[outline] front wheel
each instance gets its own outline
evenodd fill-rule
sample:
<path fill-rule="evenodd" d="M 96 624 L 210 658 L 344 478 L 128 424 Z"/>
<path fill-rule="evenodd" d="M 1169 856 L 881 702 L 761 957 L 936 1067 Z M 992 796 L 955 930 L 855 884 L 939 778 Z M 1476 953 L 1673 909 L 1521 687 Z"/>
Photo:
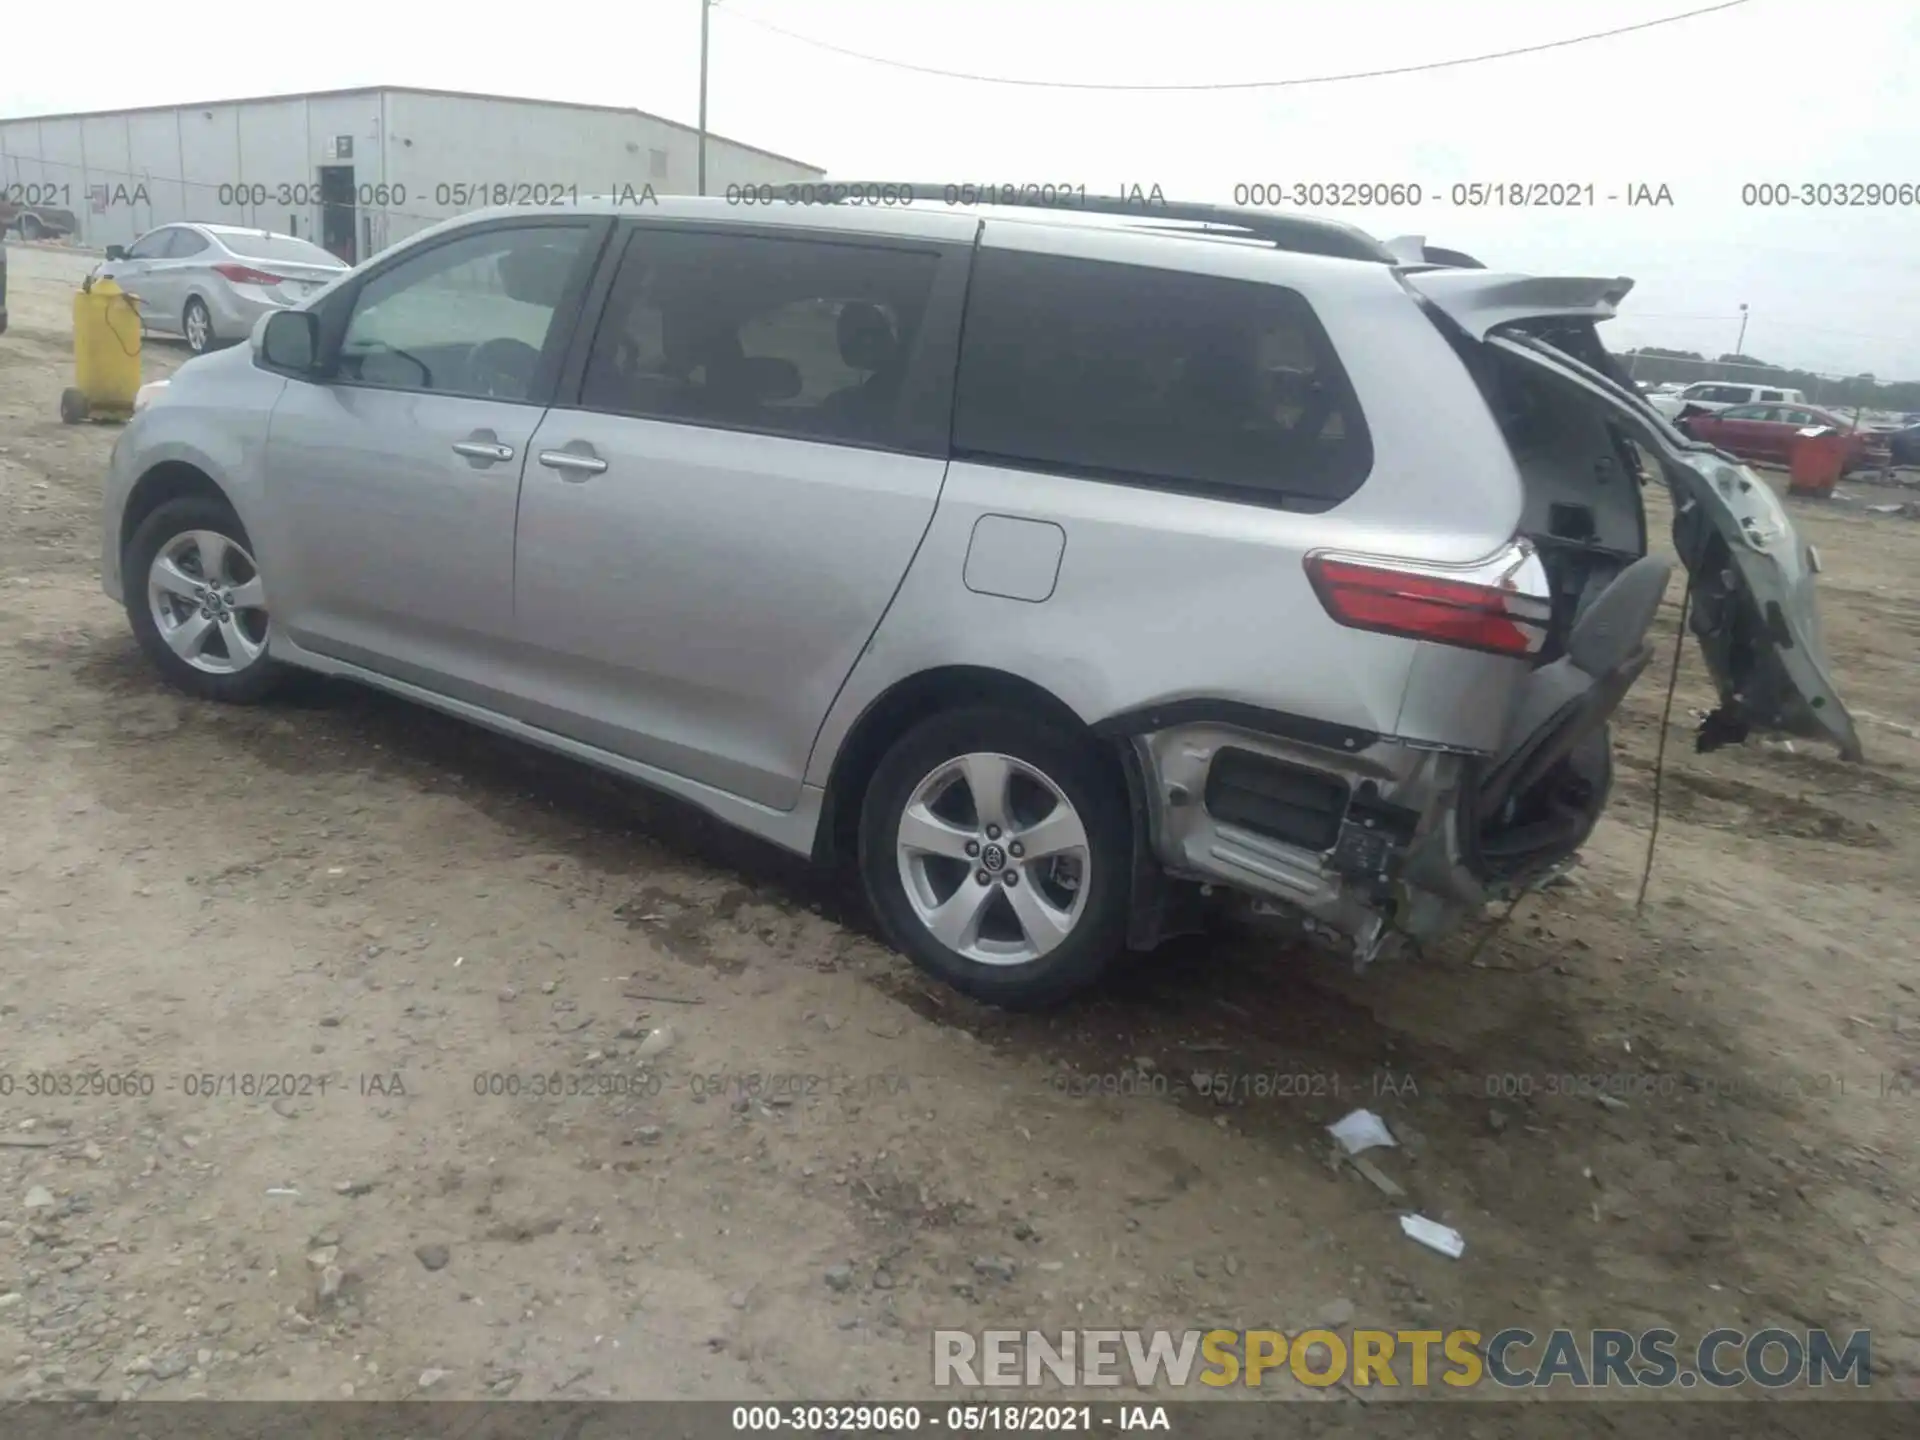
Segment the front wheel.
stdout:
<path fill-rule="evenodd" d="M 868 897 L 887 937 L 921 968 L 974 998 L 1012 1009 L 1052 1004 L 1092 985 L 1126 941 L 1131 826 L 1123 783 L 1088 739 L 1018 711 L 982 707 L 936 715 L 904 735 L 883 758 L 867 789 L 860 828 L 860 865 Z"/>
<path fill-rule="evenodd" d="M 130 624 L 142 648 L 174 686 L 198 697 L 230 703 L 251 704 L 265 697 L 280 678 L 280 667 L 268 657 L 269 620 L 264 582 L 244 527 L 227 504 L 211 498 L 187 497 L 161 505 L 141 523 L 126 548 L 122 578 Z"/>

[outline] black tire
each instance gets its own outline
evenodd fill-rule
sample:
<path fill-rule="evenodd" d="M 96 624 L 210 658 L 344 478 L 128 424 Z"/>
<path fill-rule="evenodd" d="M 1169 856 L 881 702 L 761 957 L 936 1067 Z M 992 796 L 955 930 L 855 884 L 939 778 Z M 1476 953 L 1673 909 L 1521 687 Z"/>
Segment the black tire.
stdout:
<path fill-rule="evenodd" d="M 196 296 L 189 298 L 183 310 L 181 334 L 193 354 L 204 354 L 216 347 L 216 339 L 209 311 L 203 300 Z M 202 322 L 202 337 L 197 343 L 194 338 L 194 318 L 197 312 Z"/>
<path fill-rule="evenodd" d="M 976 999 L 1011 1010 L 1053 1005 L 1093 985 L 1126 943 L 1131 869 L 1131 823 L 1124 785 L 1087 737 L 1033 715 L 1003 707 L 977 707 L 937 714 L 903 735 L 882 758 L 866 790 L 861 811 L 858 863 L 869 902 L 887 939 L 923 970 Z M 901 819 L 918 786 L 939 767 L 962 756 L 982 752 L 1010 757 L 1042 773 L 1075 808 L 1087 837 L 1088 858 L 1078 882 L 1087 891 L 1077 920 L 1065 938 L 1038 958 L 1014 964 L 991 964 L 965 956 L 936 937 L 916 913 L 902 876 L 897 847 Z"/>
<path fill-rule="evenodd" d="M 37 216 L 29 214 L 23 216 L 20 221 L 20 231 L 23 241 L 38 241 L 46 237 L 46 230 L 42 223 Z"/>
<path fill-rule="evenodd" d="M 266 698 L 284 678 L 285 668 L 264 653 L 243 668 L 219 674 L 197 668 L 174 652 L 161 636 L 150 605 L 148 576 L 155 557 L 171 541 L 189 531 L 214 531 L 252 555 L 252 544 L 236 513 L 225 502 L 209 497 L 192 496 L 170 501 L 157 508 L 138 527 L 124 551 L 121 577 L 127 614 L 138 643 L 169 683 L 194 697 L 232 704 L 254 704 Z"/>

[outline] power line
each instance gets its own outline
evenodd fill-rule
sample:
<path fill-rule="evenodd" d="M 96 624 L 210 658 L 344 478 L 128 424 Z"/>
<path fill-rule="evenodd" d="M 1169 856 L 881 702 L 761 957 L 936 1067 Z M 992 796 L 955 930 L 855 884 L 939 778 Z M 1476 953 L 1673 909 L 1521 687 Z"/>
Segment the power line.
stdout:
<path fill-rule="evenodd" d="M 1905 343 L 1903 338 L 1869 332 L 1777 319 L 1769 314 L 1767 321 L 1769 328 L 1783 328 L 1898 344 Z M 1631 311 L 1622 311 L 1618 318 L 1625 320 L 1689 322 L 1734 324 L 1742 318 L 1738 313 L 1694 315 Z"/>
<path fill-rule="evenodd" d="M 1213 92 L 1289 88 L 1398 76 L 1473 65 L 1591 43 L 1740 7 L 1751 0 L 1724 0 L 1715 4 L 1630 25 L 1549 42 L 1439 61 L 1365 71 L 1261 81 L 1154 84 L 1132 84 L 1043 80 L 987 75 L 929 67 L 857 51 L 800 34 L 734 8 L 719 12 L 806 46 L 871 64 L 929 76 L 1003 86 L 1064 90 L 1142 93 Z"/>
<path fill-rule="evenodd" d="M 1903 344 L 1908 342 L 1912 337 L 1896 337 L 1874 333 L 1806 323 L 1780 320 L 1769 316 L 1767 323 L 1770 328 L 1776 327 L 1843 336 L 1852 338 L 1873 340 L 1893 344 Z"/>
<path fill-rule="evenodd" d="M 1632 311 L 1631 318 L 1682 321 L 1738 321 L 1739 314 L 1674 314 L 1638 311 Z M 1621 312 L 1621 318 L 1628 318 L 1628 312 Z"/>

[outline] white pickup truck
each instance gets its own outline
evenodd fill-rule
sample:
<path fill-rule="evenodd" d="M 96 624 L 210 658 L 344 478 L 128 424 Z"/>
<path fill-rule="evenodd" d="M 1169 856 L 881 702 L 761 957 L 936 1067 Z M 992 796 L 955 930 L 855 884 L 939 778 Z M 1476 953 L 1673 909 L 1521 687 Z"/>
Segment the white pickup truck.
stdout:
<path fill-rule="evenodd" d="M 1799 389 L 1737 382 L 1701 381 L 1688 385 L 1677 393 L 1648 395 L 1648 403 L 1657 411 L 1671 420 L 1689 410 L 1696 412 L 1717 412 L 1736 405 L 1771 403 L 1805 404 L 1805 397 Z"/>

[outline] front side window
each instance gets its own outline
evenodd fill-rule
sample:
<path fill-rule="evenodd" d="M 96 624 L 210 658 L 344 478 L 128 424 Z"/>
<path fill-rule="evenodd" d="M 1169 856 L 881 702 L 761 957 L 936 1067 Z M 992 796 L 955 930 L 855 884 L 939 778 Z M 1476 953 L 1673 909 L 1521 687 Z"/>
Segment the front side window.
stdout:
<path fill-rule="evenodd" d="M 597 411 L 857 444 L 888 445 L 899 440 L 902 391 L 939 262 L 932 252 L 797 239 L 662 230 L 637 232 L 630 241 L 595 337 L 584 378 L 581 405 Z"/>
<path fill-rule="evenodd" d="M 1347 376 L 1304 296 L 1279 286 L 1168 270 L 986 248 L 976 260 L 964 330 L 954 421 L 954 450 L 977 459 L 1238 498 L 1253 496 L 1325 509 L 1355 493 L 1372 467 L 1371 440 Z"/>
<path fill-rule="evenodd" d="M 1723 420 L 1763 420 L 1769 417 L 1769 413 L 1764 407 L 1754 406 L 1735 406 L 1720 413 Z"/>
<path fill-rule="evenodd" d="M 558 309 L 584 253 L 590 229 L 587 225 L 491 228 L 432 246 L 368 280 L 356 295 L 341 345 L 340 374 L 345 380 L 382 387 L 517 400 L 531 397 L 543 356 L 555 339 Z"/>

